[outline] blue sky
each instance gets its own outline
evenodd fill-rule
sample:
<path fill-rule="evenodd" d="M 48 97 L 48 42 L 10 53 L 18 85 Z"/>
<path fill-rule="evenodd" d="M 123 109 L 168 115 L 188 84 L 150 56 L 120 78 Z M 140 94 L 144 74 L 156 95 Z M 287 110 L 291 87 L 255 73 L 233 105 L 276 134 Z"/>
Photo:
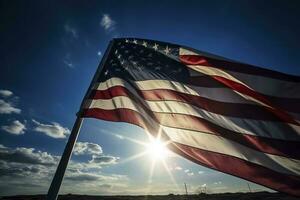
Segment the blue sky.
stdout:
<path fill-rule="evenodd" d="M 183 45 L 239 61 L 295 75 L 300 75 L 299 26 L 300 9 L 299 1 L 159 1 L 57 1 L 1 2 L 0 53 L 1 53 L 0 78 L 0 162 L 1 174 L 0 195 L 46 193 L 59 158 L 65 145 L 81 101 L 96 69 L 109 42 L 113 37 L 134 37 L 159 40 Z M 186 182 L 191 193 L 199 191 L 199 188 L 206 186 L 210 192 L 247 191 L 247 182 L 240 179 L 199 166 L 177 156 L 172 156 L 167 159 L 168 166 L 173 176 L 173 181 L 159 162 L 150 181 L 149 176 L 151 161 L 150 156 L 128 161 L 127 158 L 144 150 L 143 146 L 133 143 L 122 136 L 147 141 L 147 137 L 143 130 L 132 125 L 89 119 L 85 119 L 79 138 L 79 143 L 68 169 L 61 193 L 108 194 L 141 194 L 150 193 L 155 194 L 184 193 L 183 183 Z M 254 190 L 265 190 L 266 188 L 250 183 Z"/>

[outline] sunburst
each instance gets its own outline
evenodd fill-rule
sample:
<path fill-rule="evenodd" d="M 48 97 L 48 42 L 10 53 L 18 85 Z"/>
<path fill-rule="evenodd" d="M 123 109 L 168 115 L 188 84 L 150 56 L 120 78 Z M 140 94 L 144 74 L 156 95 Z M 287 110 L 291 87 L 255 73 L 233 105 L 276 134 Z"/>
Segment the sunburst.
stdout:
<path fill-rule="evenodd" d="M 151 163 L 149 170 L 148 183 L 148 184 L 152 184 L 152 179 L 157 163 L 162 163 L 162 165 L 165 171 L 166 171 L 174 185 L 175 185 L 177 189 L 179 189 L 174 177 L 171 172 L 167 164 L 167 160 L 174 154 L 167 148 L 167 145 L 171 142 L 169 141 L 162 141 L 161 136 L 161 132 L 160 130 L 156 137 L 152 136 L 151 134 L 147 133 L 149 142 L 145 142 L 128 137 L 124 136 L 122 136 L 122 138 L 139 145 L 141 145 L 144 147 L 144 151 L 140 152 L 129 157 L 120 162 L 120 163 L 124 163 L 135 160 L 142 157 L 147 157 L 150 159 Z"/>

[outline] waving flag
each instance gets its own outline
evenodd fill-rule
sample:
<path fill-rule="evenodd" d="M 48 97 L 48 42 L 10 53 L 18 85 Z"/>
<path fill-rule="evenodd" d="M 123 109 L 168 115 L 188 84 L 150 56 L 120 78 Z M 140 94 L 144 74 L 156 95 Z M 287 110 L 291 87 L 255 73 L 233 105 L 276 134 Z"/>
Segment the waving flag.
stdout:
<path fill-rule="evenodd" d="M 96 78 L 82 107 L 82 116 L 117 122 L 125 122 L 139 126 L 153 134 L 160 132 L 171 141 L 171 149 L 186 158 L 204 166 L 239 177 L 246 179 L 273 189 L 300 197 L 300 77 L 289 75 L 228 60 L 177 45 L 157 41 L 137 39 L 115 39 L 106 57 L 101 72 Z"/>

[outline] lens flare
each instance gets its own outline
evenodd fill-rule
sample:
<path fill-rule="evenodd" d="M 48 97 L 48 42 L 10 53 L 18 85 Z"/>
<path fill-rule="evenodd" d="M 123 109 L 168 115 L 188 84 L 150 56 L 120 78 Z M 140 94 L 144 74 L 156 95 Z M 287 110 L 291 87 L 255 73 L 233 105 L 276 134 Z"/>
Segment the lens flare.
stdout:
<path fill-rule="evenodd" d="M 161 142 L 159 139 L 155 138 L 154 139 L 150 139 L 152 140 L 146 145 L 146 151 L 147 153 L 152 159 L 157 160 L 163 160 L 167 158 L 169 154 L 169 151 L 166 146 L 166 143 Z"/>

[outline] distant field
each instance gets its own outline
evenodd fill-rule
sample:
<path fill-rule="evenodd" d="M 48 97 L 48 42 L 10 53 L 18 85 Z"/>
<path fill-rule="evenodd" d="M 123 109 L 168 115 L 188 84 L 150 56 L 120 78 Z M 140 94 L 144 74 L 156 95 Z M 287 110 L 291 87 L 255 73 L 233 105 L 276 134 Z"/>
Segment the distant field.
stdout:
<path fill-rule="evenodd" d="M 99 196 L 77 195 L 73 195 L 71 194 L 59 196 L 58 200 L 299 200 L 300 198 L 298 198 L 279 193 L 257 192 L 255 193 L 232 193 L 212 194 L 187 195 L 189 196 L 182 195 L 159 195 L 137 196 Z M 3 197 L 0 199 L 7 200 L 41 200 L 45 199 L 45 195 L 28 195 L 24 196 L 19 196 Z"/>

